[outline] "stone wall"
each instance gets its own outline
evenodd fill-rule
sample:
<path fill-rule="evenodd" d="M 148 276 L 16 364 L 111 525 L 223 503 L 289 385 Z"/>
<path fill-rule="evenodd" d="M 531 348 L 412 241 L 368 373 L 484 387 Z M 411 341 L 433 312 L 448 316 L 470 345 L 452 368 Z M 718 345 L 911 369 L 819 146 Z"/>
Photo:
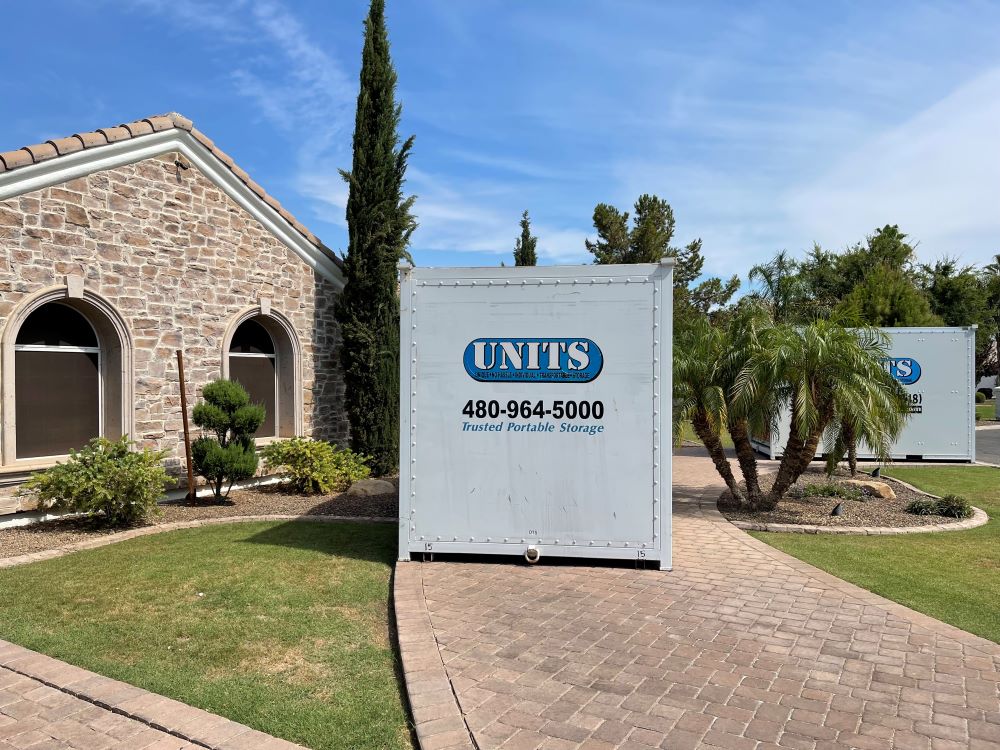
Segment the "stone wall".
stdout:
<path fill-rule="evenodd" d="M 82 276 L 84 288 L 105 298 L 125 321 L 134 343 L 134 438 L 142 444 L 168 451 L 175 469 L 184 453 L 175 350 L 183 348 L 190 407 L 202 385 L 222 375 L 222 336 L 235 318 L 264 299 L 293 325 L 300 343 L 304 434 L 344 443 L 349 429 L 342 406 L 344 385 L 335 359 L 340 339 L 333 312 L 336 293 L 332 284 L 322 278 L 194 167 L 179 163 L 178 154 L 172 153 L 111 169 L 4 201 L 0 200 L 0 330 L 25 298 L 48 287 L 65 284 L 68 276 Z"/>

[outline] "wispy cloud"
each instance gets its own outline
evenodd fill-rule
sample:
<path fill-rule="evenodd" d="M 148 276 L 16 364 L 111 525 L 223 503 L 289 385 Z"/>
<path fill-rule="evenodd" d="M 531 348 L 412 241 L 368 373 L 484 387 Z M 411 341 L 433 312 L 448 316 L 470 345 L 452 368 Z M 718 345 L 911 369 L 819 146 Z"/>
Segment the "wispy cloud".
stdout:
<path fill-rule="evenodd" d="M 902 124 L 877 133 L 844 155 L 828 173 L 791 189 L 782 202 L 790 224 L 832 245 L 846 245 L 886 223 L 897 223 L 921 244 L 917 252 L 960 254 L 968 261 L 984 261 L 1000 248 L 1000 213 L 996 210 L 1000 188 L 1000 68 L 995 68 L 971 81 Z"/>

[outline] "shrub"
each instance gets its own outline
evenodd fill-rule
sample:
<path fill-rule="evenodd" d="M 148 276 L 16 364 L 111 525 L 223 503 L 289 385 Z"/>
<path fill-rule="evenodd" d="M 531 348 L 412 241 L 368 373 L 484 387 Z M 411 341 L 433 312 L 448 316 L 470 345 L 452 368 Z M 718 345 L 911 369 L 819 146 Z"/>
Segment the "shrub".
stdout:
<path fill-rule="evenodd" d="M 210 483 L 217 501 L 227 497 L 233 482 L 250 478 L 257 472 L 258 460 L 255 450 L 254 434 L 266 417 L 264 406 L 251 404 L 247 391 L 237 381 L 217 380 L 203 387 L 203 400 L 194 407 L 193 420 L 197 426 L 214 433 L 214 437 L 202 436 L 192 443 L 192 458 L 195 471 Z M 227 488 L 223 495 L 223 484 Z"/>
<path fill-rule="evenodd" d="M 975 400 L 977 404 L 982 404 L 987 401 L 986 394 L 981 391 L 977 391 L 975 395 Z"/>
<path fill-rule="evenodd" d="M 81 513 L 100 514 L 110 526 L 131 525 L 143 520 L 156 510 L 156 505 L 170 481 L 162 463 L 165 452 L 146 449 L 133 451 L 128 437 L 124 436 L 114 442 L 104 438 L 94 438 L 81 450 L 71 452 L 69 460 L 30 477 L 22 487 L 22 492 L 34 495 L 43 507 Z"/>
<path fill-rule="evenodd" d="M 803 496 L 808 497 L 834 497 L 847 500 L 863 501 L 864 497 L 863 492 L 858 488 L 845 485 L 833 482 L 819 483 L 807 484 L 803 490 Z"/>
<path fill-rule="evenodd" d="M 906 511 L 912 514 L 919 515 L 937 515 L 937 499 L 933 498 L 920 498 L 910 502 L 907 506 Z"/>
<path fill-rule="evenodd" d="M 974 512 L 967 500 L 961 496 L 952 494 L 941 498 L 920 498 L 909 503 L 906 510 L 911 513 L 919 515 L 937 515 L 946 517 L 963 519 L 971 517 Z"/>
<path fill-rule="evenodd" d="M 964 497 L 957 495 L 949 494 L 937 501 L 937 506 L 938 514 L 943 516 L 962 519 L 971 517 L 974 513 L 970 504 Z"/>
<path fill-rule="evenodd" d="M 349 449 L 339 450 L 328 442 L 298 437 L 269 444 L 262 451 L 267 469 L 284 475 L 298 492 L 307 494 L 322 493 L 346 489 L 352 482 L 369 476 L 370 470 L 367 464 L 369 457 L 355 453 Z"/>

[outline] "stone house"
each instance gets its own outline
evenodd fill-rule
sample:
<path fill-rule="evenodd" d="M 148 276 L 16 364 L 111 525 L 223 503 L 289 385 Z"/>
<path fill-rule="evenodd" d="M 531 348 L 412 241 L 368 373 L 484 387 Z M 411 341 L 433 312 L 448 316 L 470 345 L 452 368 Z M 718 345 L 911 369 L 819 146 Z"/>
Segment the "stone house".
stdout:
<path fill-rule="evenodd" d="M 139 444 L 167 451 L 169 466 L 179 471 L 183 462 L 182 420 L 175 350 L 183 350 L 189 407 L 194 404 L 204 383 L 223 376 L 241 381 L 270 415 L 258 434 L 258 441 L 300 434 L 343 442 L 349 430 L 342 404 L 344 387 L 335 359 L 339 333 L 332 308 L 344 284 L 341 260 L 185 117 L 172 113 L 0 153 L 0 488 L 0 514 L 25 509 L 9 490 L 34 470 L 50 466 L 92 437 L 129 435 Z"/>

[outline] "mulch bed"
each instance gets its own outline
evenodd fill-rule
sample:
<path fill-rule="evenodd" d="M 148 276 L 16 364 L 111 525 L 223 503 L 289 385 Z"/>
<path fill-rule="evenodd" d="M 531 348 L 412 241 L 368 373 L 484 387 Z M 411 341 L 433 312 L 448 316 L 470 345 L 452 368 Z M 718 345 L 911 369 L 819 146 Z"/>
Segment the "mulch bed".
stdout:
<path fill-rule="evenodd" d="M 192 503 L 181 501 L 165 503 L 160 506 L 162 513 L 140 525 L 149 526 L 178 522 L 217 518 L 260 515 L 299 515 L 398 518 L 398 498 L 396 494 L 367 497 L 349 497 L 343 494 L 305 496 L 290 492 L 279 484 L 254 488 L 232 490 L 228 501 L 218 505 L 210 498 L 199 498 L 200 502 Z M 115 533 L 122 529 L 104 527 L 90 518 L 75 517 L 59 519 L 13 528 L 0 528 L 0 558 L 13 557 L 55 548 Z"/>
<path fill-rule="evenodd" d="M 897 496 L 894 501 L 877 497 L 866 497 L 863 501 L 847 500 L 835 497 L 806 497 L 801 494 L 807 484 L 824 484 L 828 481 L 825 472 L 819 469 L 808 469 L 773 511 L 753 513 L 735 508 L 727 490 L 719 500 L 717 508 L 728 520 L 758 523 L 799 524 L 834 527 L 909 527 L 938 524 L 958 520 L 941 516 L 921 516 L 905 512 L 907 505 L 913 500 L 927 496 L 915 491 L 888 477 L 882 477 L 876 480 L 889 484 Z M 843 513 L 840 517 L 830 515 L 835 506 L 843 502 Z M 773 481 L 774 475 L 761 475 L 762 486 L 767 487 Z M 846 471 L 838 472 L 832 482 L 850 478 Z M 856 479 L 866 480 L 871 478 L 860 473 Z"/>

